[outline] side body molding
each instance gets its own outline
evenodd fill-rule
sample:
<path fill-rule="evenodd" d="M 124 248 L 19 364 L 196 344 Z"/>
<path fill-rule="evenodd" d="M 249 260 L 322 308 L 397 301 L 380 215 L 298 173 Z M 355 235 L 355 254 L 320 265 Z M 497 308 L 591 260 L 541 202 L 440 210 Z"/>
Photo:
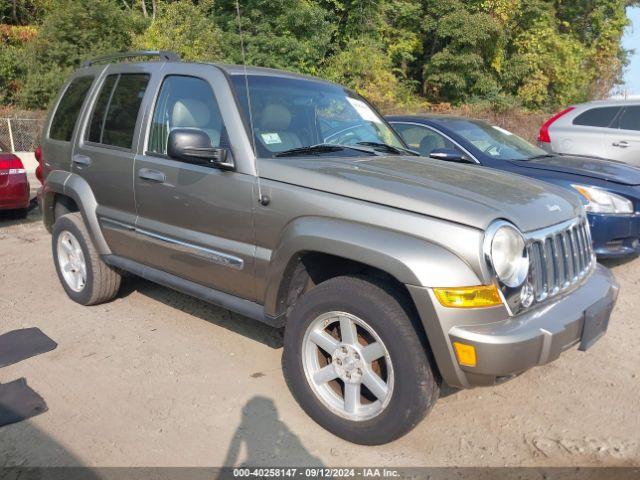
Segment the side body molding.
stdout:
<path fill-rule="evenodd" d="M 61 194 L 69 197 L 73 199 L 80 210 L 95 247 L 99 254 L 104 255 L 112 254 L 101 231 L 96 212 L 97 202 L 89 185 L 83 178 L 76 174 L 54 169 L 47 177 L 43 188 L 42 201 L 42 206 L 44 219 L 44 223 L 48 231 L 51 231 L 54 220 L 54 199 L 56 194 Z"/>
<path fill-rule="evenodd" d="M 301 217 L 291 222 L 282 232 L 277 247 L 273 250 L 267 274 L 265 292 L 265 314 L 275 316 L 282 314 L 282 306 L 278 304 L 287 270 L 292 262 L 296 262 L 298 257 L 306 252 L 316 252 L 329 254 L 355 261 L 377 268 L 391 275 L 403 284 L 429 287 L 444 286 L 476 285 L 482 283 L 469 265 L 459 257 L 442 246 L 417 237 L 380 227 L 323 217 Z"/>

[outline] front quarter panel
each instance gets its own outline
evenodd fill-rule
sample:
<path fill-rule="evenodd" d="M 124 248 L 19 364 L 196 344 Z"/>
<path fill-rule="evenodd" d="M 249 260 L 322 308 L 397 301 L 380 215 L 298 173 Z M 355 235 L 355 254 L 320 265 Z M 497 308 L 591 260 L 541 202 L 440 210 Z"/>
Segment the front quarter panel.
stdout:
<path fill-rule="evenodd" d="M 268 315 L 278 315 L 277 300 L 281 282 L 288 265 L 300 255 L 309 252 L 325 253 L 355 261 L 380 269 L 405 284 L 434 287 L 476 285 L 488 282 L 487 272 L 482 267 L 480 252 L 483 232 L 477 229 L 380 205 L 275 182 L 263 182 L 262 189 L 271 199 L 269 206 L 257 208 L 255 219 L 258 245 L 256 258 L 258 298 L 264 298 L 265 310 Z"/>

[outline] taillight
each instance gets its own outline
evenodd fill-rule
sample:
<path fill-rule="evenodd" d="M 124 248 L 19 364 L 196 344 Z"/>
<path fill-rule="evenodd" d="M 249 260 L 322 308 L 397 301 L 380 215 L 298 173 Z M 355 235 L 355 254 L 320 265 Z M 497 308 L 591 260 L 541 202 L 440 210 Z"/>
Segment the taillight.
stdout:
<path fill-rule="evenodd" d="M 36 177 L 40 182 L 42 184 L 44 183 L 43 176 L 43 167 L 42 150 L 40 146 L 38 146 L 35 151 L 34 154 L 35 157 L 38 162 L 38 166 L 36 168 L 35 173 Z"/>
<path fill-rule="evenodd" d="M 557 113 L 551 117 L 545 122 L 544 122 L 539 131 L 538 141 L 546 143 L 550 143 L 551 141 L 549 134 L 549 128 L 553 123 L 566 114 L 572 111 L 576 107 L 569 107 Z"/>
<path fill-rule="evenodd" d="M 0 159 L 0 170 L 8 171 L 8 174 L 22 174 L 26 173 L 24 166 L 20 158 L 14 155 L 10 155 L 10 156 Z"/>
<path fill-rule="evenodd" d="M 16 156 L 15 155 L 11 162 L 11 166 L 9 170 L 9 174 L 24 174 L 27 172 L 26 171 L 22 162 L 20 158 Z"/>

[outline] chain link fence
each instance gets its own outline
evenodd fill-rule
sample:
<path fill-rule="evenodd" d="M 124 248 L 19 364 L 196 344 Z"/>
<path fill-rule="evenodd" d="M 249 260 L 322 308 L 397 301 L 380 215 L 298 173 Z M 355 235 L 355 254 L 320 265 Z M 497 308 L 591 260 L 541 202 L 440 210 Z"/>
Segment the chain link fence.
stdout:
<path fill-rule="evenodd" d="M 43 126 L 43 120 L 34 118 L 4 118 L 0 117 L 0 142 L 12 152 L 33 152 L 40 142 L 40 137 Z"/>

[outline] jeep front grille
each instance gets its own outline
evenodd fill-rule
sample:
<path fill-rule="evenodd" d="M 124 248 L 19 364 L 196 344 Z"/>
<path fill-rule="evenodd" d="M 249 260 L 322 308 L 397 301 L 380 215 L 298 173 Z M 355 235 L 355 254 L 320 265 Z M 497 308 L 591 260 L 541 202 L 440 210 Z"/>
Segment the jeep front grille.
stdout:
<path fill-rule="evenodd" d="M 585 216 L 572 221 L 553 227 L 536 232 L 528 236 L 528 251 L 530 259 L 530 281 L 533 287 L 536 300 L 540 301 L 564 291 L 580 280 L 592 267 L 595 260 L 592 247 L 590 232 Z"/>

